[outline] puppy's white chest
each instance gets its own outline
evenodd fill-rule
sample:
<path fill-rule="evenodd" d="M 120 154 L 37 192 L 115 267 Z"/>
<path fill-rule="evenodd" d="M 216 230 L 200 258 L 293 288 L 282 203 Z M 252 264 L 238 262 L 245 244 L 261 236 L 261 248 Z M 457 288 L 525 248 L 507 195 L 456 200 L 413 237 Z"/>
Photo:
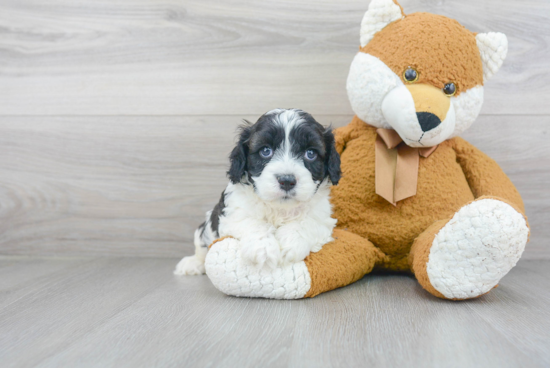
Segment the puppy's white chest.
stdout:
<path fill-rule="evenodd" d="M 302 206 L 294 208 L 286 209 L 277 209 L 269 211 L 266 211 L 264 220 L 268 223 L 272 225 L 276 228 L 292 223 L 299 222 L 307 216 L 309 211 Z"/>

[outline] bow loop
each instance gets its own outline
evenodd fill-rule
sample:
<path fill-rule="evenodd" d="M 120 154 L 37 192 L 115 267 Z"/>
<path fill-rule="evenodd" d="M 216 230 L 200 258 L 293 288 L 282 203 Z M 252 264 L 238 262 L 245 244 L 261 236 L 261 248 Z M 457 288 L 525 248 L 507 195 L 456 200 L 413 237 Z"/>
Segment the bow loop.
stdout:
<path fill-rule="evenodd" d="M 392 149 L 396 147 L 401 143 L 404 141 L 401 138 L 395 130 L 388 129 L 384 129 L 380 128 L 381 129 L 377 129 L 377 132 L 378 136 L 382 138 L 388 149 Z"/>

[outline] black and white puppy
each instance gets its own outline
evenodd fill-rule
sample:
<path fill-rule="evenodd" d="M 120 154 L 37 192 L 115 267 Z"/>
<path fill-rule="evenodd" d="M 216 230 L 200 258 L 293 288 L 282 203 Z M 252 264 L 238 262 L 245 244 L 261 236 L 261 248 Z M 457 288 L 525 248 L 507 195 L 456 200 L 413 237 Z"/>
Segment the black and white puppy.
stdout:
<path fill-rule="evenodd" d="M 204 274 L 204 262 L 208 247 L 217 238 L 230 236 L 240 241 L 242 258 L 260 267 L 267 266 L 273 268 L 280 263 L 293 263 L 303 260 L 309 253 L 321 250 L 322 246 L 332 240 L 331 235 L 337 221 L 331 217 L 332 210 L 329 198 L 331 184 L 337 184 L 340 178 L 340 158 L 335 149 L 334 137 L 330 128 L 326 129 L 309 114 L 297 109 L 275 109 L 261 116 L 254 125 L 249 123 L 241 128 L 240 137 L 230 156 L 231 165 L 228 174 L 230 181 L 214 209 L 206 213 L 206 220 L 194 233 L 195 255 L 183 258 L 176 267 L 175 274 L 184 275 Z"/>

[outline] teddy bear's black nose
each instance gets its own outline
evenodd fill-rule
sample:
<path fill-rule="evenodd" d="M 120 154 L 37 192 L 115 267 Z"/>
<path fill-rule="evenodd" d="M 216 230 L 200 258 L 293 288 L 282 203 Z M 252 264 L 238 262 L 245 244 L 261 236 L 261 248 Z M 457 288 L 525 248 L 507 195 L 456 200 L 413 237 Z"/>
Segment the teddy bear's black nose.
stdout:
<path fill-rule="evenodd" d="M 441 124 L 441 122 L 440 118 L 435 115 L 435 114 L 427 112 L 417 112 L 417 117 L 420 125 L 423 132 L 426 132 L 431 130 Z"/>

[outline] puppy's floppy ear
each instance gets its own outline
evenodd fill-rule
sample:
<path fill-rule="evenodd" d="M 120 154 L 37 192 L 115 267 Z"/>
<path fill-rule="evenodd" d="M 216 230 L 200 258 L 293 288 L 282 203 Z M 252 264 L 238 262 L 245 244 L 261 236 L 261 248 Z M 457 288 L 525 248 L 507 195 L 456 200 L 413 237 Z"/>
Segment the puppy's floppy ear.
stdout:
<path fill-rule="evenodd" d="M 333 185 L 337 185 L 341 177 L 340 158 L 335 146 L 335 139 L 332 131 L 332 127 L 329 126 L 325 131 L 323 135 L 324 136 L 326 151 L 325 163 L 326 171 Z"/>
<path fill-rule="evenodd" d="M 239 128 L 240 132 L 238 143 L 232 151 L 230 155 L 230 167 L 227 174 L 232 183 L 235 184 L 239 183 L 246 171 L 247 164 L 248 146 L 248 141 L 250 137 L 251 133 L 251 123 L 245 120 L 243 125 Z"/>

